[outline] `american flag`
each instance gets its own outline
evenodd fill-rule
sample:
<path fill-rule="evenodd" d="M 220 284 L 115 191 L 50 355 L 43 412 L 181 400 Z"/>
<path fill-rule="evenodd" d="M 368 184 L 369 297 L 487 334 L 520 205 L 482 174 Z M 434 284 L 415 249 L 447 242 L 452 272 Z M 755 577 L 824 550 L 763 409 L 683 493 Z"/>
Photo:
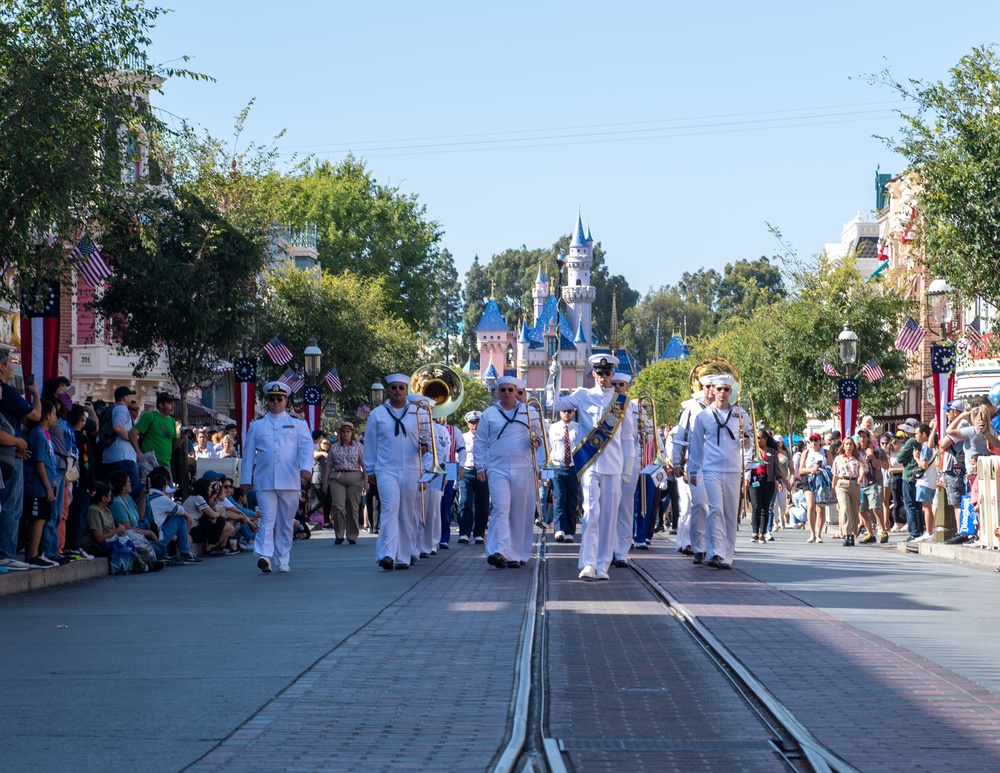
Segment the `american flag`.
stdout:
<path fill-rule="evenodd" d="M 324 379 L 325 382 L 332 392 L 336 393 L 342 391 L 342 384 L 336 367 L 332 367 L 326 375 Z"/>
<path fill-rule="evenodd" d="M 983 342 L 983 338 L 981 328 L 981 321 L 978 315 L 974 319 L 965 326 L 965 332 L 970 343 L 974 345 L 981 345 Z"/>
<path fill-rule="evenodd" d="M 281 376 L 278 377 L 278 380 L 288 386 L 294 396 L 304 385 L 304 381 L 303 377 L 297 374 L 288 367 Z"/>
<path fill-rule="evenodd" d="M 905 351 L 916 351 L 920 346 L 926 334 L 926 330 L 921 326 L 911 317 L 908 316 L 895 340 L 894 344 L 896 348 Z"/>
<path fill-rule="evenodd" d="M 97 287 L 113 274 L 94 242 L 85 235 L 72 249 L 69 254 L 70 259 L 90 286 Z"/>
<path fill-rule="evenodd" d="M 311 385 L 306 387 L 303 396 L 305 418 L 310 430 L 313 431 L 321 428 L 322 400 L 321 390 L 318 386 Z"/>
<path fill-rule="evenodd" d="M 841 433 L 844 438 L 853 435 L 856 427 L 859 411 L 859 397 L 858 379 L 839 379 L 838 386 L 840 413 Z"/>
<path fill-rule="evenodd" d="M 838 377 L 839 375 L 834 366 L 825 358 L 823 360 L 823 372 L 828 376 L 834 377 Z"/>
<path fill-rule="evenodd" d="M 358 407 L 356 413 L 356 417 L 362 420 L 366 420 L 372 411 L 362 402 Z"/>
<path fill-rule="evenodd" d="M 935 411 L 938 422 L 938 427 L 947 426 L 946 405 L 954 398 L 955 386 L 955 351 L 954 347 L 935 344 L 931 345 L 931 366 Z"/>
<path fill-rule="evenodd" d="M 863 374 L 870 384 L 884 377 L 885 375 L 883 370 L 874 358 L 871 358 L 862 368 Z"/>
<path fill-rule="evenodd" d="M 241 442 L 245 436 L 248 426 L 253 420 L 256 399 L 257 379 L 257 363 L 255 359 L 242 358 L 234 361 L 235 407 L 238 436 Z"/>
<path fill-rule="evenodd" d="M 282 343 L 277 336 L 264 346 L 265 352 L 274 364 L 279 365 L 286 364 L 292 360 L 293 356 L 292 352 Z"/>

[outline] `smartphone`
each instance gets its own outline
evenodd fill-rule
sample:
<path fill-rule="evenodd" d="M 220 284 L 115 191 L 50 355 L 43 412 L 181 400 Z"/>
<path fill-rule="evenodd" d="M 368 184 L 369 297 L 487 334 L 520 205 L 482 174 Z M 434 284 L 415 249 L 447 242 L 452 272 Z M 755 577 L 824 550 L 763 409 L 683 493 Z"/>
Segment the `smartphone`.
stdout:
<path fill-rule="evenodd" d="M 25 386 L 28 387 L 33 386 L 35 382 L 34 373 L 28 373 L 25 378 Z"/>
<path fill-rule="evenodd" d="M 92 405 L 93 399 L 91 395 L 88 395 L 85 400 L 84 403 L 85 406 L 89 406 Z"/>

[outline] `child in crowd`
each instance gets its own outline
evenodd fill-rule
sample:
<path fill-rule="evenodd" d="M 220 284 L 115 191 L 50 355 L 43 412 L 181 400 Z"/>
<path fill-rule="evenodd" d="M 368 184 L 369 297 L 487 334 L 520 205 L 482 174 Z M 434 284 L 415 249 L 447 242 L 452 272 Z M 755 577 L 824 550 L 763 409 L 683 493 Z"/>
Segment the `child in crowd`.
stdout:
<path fill-rule="evenodd" d="M 934 507 L 937 488 L 938 471 L 935 462 L 937 458 L 937 447 L 934 441 L 936 420 L 928 427 L 921 424 L 916 433 L 916 440 L 922 444 L 916 462 L 919 469 L 916 482 L 916 500 L 921 504 L 924 521 L 924 532 L 913 541 L 931 541 L 935 526 L 935 516 Z M 929 432 L 923 431 L 930 428 Z"/>
<path fill-rule="evenodd" d="M 25 475 L 23 516 L 27 522 L 26 562 L 33 567 L 48 568 L 61 564 L 39 552 L 45 526 L 52 514 L 53 504 L 56 498 L 54 483 L 56 478 L 56 468 L 54 451 L 49 429 L 56 423 L 56 408 L 52 401 L 41 399 L 41 415 L 37 423 L 29 423 L 28 448 L 31 460 L 24 464 Z"/>
<path fill-rule="evenodd" d="M 102 481 L 96 481 L 94 485 L 95 495 L 86 517 L 85 528 L 81 540 L 82 547 L 89 553 L 96 556 L 109 557 L 112 551 L 107 542 L 116 536 L 125 533 L 127 527 L 125 523 L 116 524 L 110 511 L 110 506 L 113 496 L 111 488 L 108 484 Z"/>

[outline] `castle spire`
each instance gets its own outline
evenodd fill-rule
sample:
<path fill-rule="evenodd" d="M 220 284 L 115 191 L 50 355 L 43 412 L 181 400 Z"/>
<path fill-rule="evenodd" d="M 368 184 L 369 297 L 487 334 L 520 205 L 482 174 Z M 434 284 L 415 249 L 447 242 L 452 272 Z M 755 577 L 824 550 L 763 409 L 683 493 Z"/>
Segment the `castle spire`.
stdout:
<path fill-rule="evenodd" d="M 572 239 L 570 245 L 572 247 L 587 247 L 587 238 L 583 228 L 582 217 L 578 209 L 578 216 Z"/>

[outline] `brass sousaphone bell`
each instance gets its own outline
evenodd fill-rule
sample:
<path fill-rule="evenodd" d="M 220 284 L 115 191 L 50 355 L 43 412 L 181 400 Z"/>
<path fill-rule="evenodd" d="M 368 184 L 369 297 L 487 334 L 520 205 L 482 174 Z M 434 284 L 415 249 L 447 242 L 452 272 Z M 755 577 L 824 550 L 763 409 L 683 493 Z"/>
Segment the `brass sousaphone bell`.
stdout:
<path fill-rule="evenodd" d="M 432 414 L 434 419 L 447 417 L 461 406 L 464 394 L 464 387 L 460 376 L 454 369 L 444 363 L 433 363 L 422 366 L 412 375 L 410 383 L 410 392 L 425 397 L 432 405 Z"/>

